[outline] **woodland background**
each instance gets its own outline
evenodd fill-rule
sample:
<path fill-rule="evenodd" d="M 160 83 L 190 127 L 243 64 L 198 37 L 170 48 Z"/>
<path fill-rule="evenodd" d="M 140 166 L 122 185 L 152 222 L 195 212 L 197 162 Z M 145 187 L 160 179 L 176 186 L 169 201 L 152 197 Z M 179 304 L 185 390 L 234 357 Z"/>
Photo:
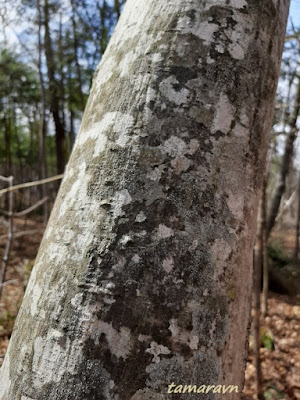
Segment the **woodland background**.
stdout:
<path fill-rule="evenodd" d="M 0 191 L 0 250 L 1 254 L 0 285 L 0 366 L 6 349 L 43 232 L 56 196 L 60 181 L 78 131 L 95 70 L 104 52 L 126 0 L 0 0 Z M 300 107 L 300 0 L 293 0 L 291 9 L 274 112 L 274 121 L 270 139 L 268 158 L 260 214 L 258 218 L 257 258 L 253 300 L 253 327 L 250 339 L 244 399 L 262 398 L 269 399 L 300 399 L 300 205 L 300 161 L 298 136 Z M 20 185 L 20 189 L 5 193 L 6 187 Z M 55 177 L 47 183 L 37 182 L 49 177 Z M 22 187 L 27 182 L 33 182 L 32 186 Z"/>

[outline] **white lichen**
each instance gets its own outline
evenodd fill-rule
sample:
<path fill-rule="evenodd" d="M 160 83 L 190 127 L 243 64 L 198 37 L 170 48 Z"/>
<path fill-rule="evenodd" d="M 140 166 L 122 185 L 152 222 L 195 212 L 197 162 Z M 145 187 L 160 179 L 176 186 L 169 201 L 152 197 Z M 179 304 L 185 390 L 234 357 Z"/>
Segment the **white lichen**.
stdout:
<path fill-rule="evenodd" d="M 48 383 L 59 382 L 65 373 L 75 374 L 78 363 L 81 359 L 81 353 L 77 347 L 76 341 L 71 343 L 70 339 L 68 337 L 64 337 L 60 331 L 54 329 L 50 329 L 45 337 L 37 337 L 34 342 L 34 348 L 32 364 L 33 380 L 33 388 L 39 389 Z M 61 368 L 56 368 L 58 364 Z"/>
<path fill-rule="evenodd" d="M 247 7 L 248 4 L 246 0 L 230 0 L 230 5 L 235 8 L 239 9 L 243 9 L 241 8 Z"/>
<path fill-rule="evenodd" d="M 235 109 L 234 107 L 229 100 L 226 94 L 225 93 L 221 93 L 218 103 L 216 107 L 216 111 L 213 122 L 212 131 L 214 133 L 219 130 L 225 134 L 229 132 L 231 128 L 232 121 L 234 118 Z"/>
<path fill-rule="evenodd" d="M 180 90 L 175 90 L 173 85 L 178 85 L 179 83 L 177 79 L 174 75 L 171 75 L 160 83 L 159 87 L 161 92 L 170 102 L 174 103 L 179 106 L 186 103 L 189 97 L 190 92 L 187 88 L 183 88 Z"/>
<path fill-rule="evenodd" d="M 88 140 L 94 140 L 95 144 L 94 145 L 93 157 L 97 157 L 105 150 L 109 135 L 109 132 L 112 132 L 118 135 L 116 142 L 119 146 L 124 147 L 129 139 L 128 135 L 132 127 L 133 123 L 133 119 L 131 115 L 118 112 L 109 112 L 104 115 L 101 120 L 93 123 L 90 129 L 86 130 L 81 130 L 79 134 L 76 142 L 75 149 L 79 148 Z"/>
<path fill-rule="evenodd" d="M 169 322 L 169 330 L 171 331 L 172 335 L 172 340 L 175 342 L 181 343 L 186 345 L 190 347 L 191 350 L 196 350 L 198 349 L 199 341 L 199 336 L 192 331 L 189 331 L 180 327 L 179 327 L 178 323 L 176 319 L 171 319 Z"/>
<path fill-rule="evenodd" d="M 185 155 L 187 151 L 187 144 L 180 138 L 176 136 L 172 135 L 169 139 L 164 142 L 163 146 L 163 150 L 168 154 L 172 156 L 172 157 Z"/>
<path fill-rule="evenodd" d="M 138 264 L 140 260 L 140 256 L 137 254 L 136 254 L 132 257 L 132 261 L 137 264 Z"/>
<path fill-rule="evenodd" d="M 217 280 L 220 275 L 221 277 L 227 265 L 228 259 L 232 249 L 230 245 L 223 239 L 216 239 L 212 247 L 212 253 L 215 257 L 214 279 Z M 205 290 L 203 294 L 205 297 Z"/>
<path fill-rule="evenodd" d="M 115 355 L 118 358 L 123 358 L 124 361 L 128 356 L 132 348 L 132 342 L 130 329 L 126 327 L 121 327 L 119 332 L 114 329 L 111 323 L 107 323 L 103 321 L 99 320 L 94 322 L 90 328 L 90 333 L 95 342 L 95 344 L 99 344 L 99 341 L 101 334 L 104 334 L 109 347 L 111 353 Z"/>
<path fill-rule="evenodd" d="M 151 341 L 150 347 L 147 349 L 145 351 L 153 355 L 153 357 L 152 362 L 157 363 L 161 362 L 160 361 L 160 359 L 159 355 L 164 355 L 171 354 L 171 352 L 166 346 L 160 345 L 157 342 L 153 341 L 152 343 Z"/>
<path fill-rule="evenodd" d="M 181 157 L 177 156 L 176 158 L 171 161 L 171 164 L 174 169 L 175 174 L 180 174 L 180 173 L 188 170 L 188 169 L 191 165 L 191 160 L 184 156 Z"/>
<path fill-rule="evenodd" d="M 31 295 L 31 302 L 30 307 L 31 315 L 34 316 L 38 313 L 38 306 L 37 308 L 38 302 L 43 292 L 42 288 L 37 284 L 33 287 L 33 289 Z"/>
<path fill-rule="evenodd" d="M 184 16 L 179 19 L 177 25 L 177 29 L 180 29 L 181 33 L 186 34 L 192 34 L 201 39 L 205 45 L 209 45 L 214 42 L 215 39 L 214 34 L 218 31 L 219 27 L 217 24 L 211 23 L 208 21 L 200 21 L 200 15 L 197 15 L 195 21 L 192 21 L 188 16 Z"/>
<path fill-rule="evenodd" d="M 158 238 L 163 239 L 168 238 L 174 235 L 174 231 L 170 228 L 163 224 L 160 224 L 157 231 L 157 236 Z"/>
<path fill-rule="evenodd" d="M 144 222 L 147 218 L 144 212 L 142 211 L 140 212 L 138 212 L 140 213 L 136 216 L 135 221 L 139 223 Z"/>
<path fill-rule="evenodd" d="M 113 217 L 116 218 L 120 216 L 124 215 L 124 210 L 123 212 L 122 207 L 131 203 L 132 199 L 127 189 L 123 189 L 121 190 L 116 192 L 113 199 Z"/>
<path fill-rule="evenodd" d="M 169 273 L 173 270 L 174 266 L 174 261 L 173 257 L 170 257 L 163 260 L 163 268 L 165 271 L 165 272 Z"/>

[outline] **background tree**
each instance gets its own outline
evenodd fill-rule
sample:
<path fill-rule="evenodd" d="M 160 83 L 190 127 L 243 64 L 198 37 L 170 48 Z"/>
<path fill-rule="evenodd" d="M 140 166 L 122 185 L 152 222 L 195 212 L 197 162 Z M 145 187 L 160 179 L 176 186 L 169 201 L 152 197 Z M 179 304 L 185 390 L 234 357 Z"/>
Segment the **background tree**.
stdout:
<path fill-rule="evenodd" d="M 123 2 L 107 3 L 100 0 L 93 2 L 84 2 L 77 0 L 58 2 L 54 0 L 17 0 L 14 5 L 14 26 L 23 26 L 26 20 L 26 29 L 18 29 L 17 36 L 21 46 L 13 46 L 7 42 L 2 47 L 15 57 L 24 68 L 22 80 L 17 75 L 10 84 L 11 64 L 7 57 L 2 60 L 3 81 L 0 92 L 4 102 L 11 84 L 19 86 L 17 98 L 22 102 L 22 109 L 17 107 L 17 114 L 22 116 L 27 108 L 28 120 L 24 130 L 24 118 L 12 118 L 12 107 L 2 105 L 2 140 L 0 144 L 0 152 L 3 156 L 3 174 L 7 176 L 13 171 L 15 184 L 26 181 L 46 177 L 63 171 L 77 133 L 95 68 L 101 58 L 120 12 Z M 29 206 L 47 193 L 53 200 L 56 194 L 57 186 L 52 184 L 40 189 L 32 188 L 28 197 L 22 199 L 22 207 Z M 39 95 L 35 94 L 35 111 L 28 110 L 27 97 L 26 92 L 33 77 L 40 87 Z M 1 5 L 6 26 L 10 26 L 10 6 L 9 1 L 2 0 Z M 26 166 L 24 160 L 24 155 L 20 149 L 28 141 L 27 133 L 31 136 L 28 144 L 30 148 L 25 156 Z M 29 64 L 31 71 L 31 77 L 28 76 L 26 68 Z M 68 14 L 72 18 L 64 18 Z M 49 206 L 45 203 L 45 209 Z"/>

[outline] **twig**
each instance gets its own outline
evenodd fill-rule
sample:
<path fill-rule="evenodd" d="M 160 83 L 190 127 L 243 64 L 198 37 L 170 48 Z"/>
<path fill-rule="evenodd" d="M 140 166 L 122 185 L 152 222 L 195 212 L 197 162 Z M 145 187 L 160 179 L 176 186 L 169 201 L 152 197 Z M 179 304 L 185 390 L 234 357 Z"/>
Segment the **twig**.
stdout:
<path fill-rule="evenodd" d="M 290 196 L 288 200 L 286 200 L 281 210 L 278 214 L 275 220 L 277 221 L 275 222 L 279 221 L 285 211 L 289 208 L 290 208 L 294 201 L 296 197 L 296 191 L 294 191 L 291 196 Z"/>
<path fill-rule="evenodd" d="M 0 175 L 0 180 L 7 182 L 9 182 L 10 178 L 11 177 L 5 177 Z"/>
<path fill-rule="evenodd" d="M 28 208 L 22 211 L 18 212 L 13 215 L 17 216 L 23 216 L 29 213 L 37 208 L 43 204 L 48 200 L 48 197 L 44 197 L 44 198 L 40 200 Z"/>
<path fill-rule="evenodd" d="M 48 200 L 48 197 L 44 197 L 44 198 L 40 200 L 28 208 L 19 212 L 15 213 L 14 212 L 14 216 L 20 217 L 30 213 L 30 212 L 34 210 L 43 204 Z M 0 210 L 1 213 L 7 216 L 9 215 L 9 212 L 8 212 L 4 210 Z"/>
<path fill-rule="evenodd" d="M 11 190 L 8 195 L 8 200 L 9 218 L 9 222 L 7 238 L 6 246 L 2 262 L 0 274 L 0 298 L 1 296 L 2 290 L 5 273 L 10 250 L 13 238 L 13 193 Z M 13 186 L 13 176 L 9 176 L 9 188 L 10 190 Z"/>
<path fill-rule="evenodd" d="M 0 190 L 0 196 L 1 196 L 6 193 L 20 189 L 44 184 L 61 179 L 63 178 L 64 174 L 61 174 L 56 176 L 40 180 L 16 185 L 5 189 Z"/>

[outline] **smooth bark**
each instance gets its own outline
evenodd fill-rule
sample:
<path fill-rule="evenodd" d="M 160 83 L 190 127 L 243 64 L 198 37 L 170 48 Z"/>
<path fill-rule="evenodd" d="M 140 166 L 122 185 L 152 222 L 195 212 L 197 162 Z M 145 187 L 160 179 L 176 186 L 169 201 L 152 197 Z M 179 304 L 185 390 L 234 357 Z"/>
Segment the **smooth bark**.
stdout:
<path fill-rule="evenodd" d="M 252 280 L 252 257 L 258 201 L 262 180 L 288 10 L 288 0 L 232 0 L 225 5 L 223 0 L 204 1 L 170 0 L 128 0 L 107 50 L 96 72 L 93 85 L 78 137 L 35 264 L 2 370 L 0 396 L 4 400 L 28 397 L 35 400 L 82 399 L 156 400 L 186 398 L 186 394 L 167 394 L 169 384 L 217 385 L 221 383 L 236 385 L 242 390 L 246 355 L 246 334 L 248 329 Z M 217 394 L 212 392 L 205 394 L 190 393 L 188 399 L 239 399 L 240 393 Z"/>

